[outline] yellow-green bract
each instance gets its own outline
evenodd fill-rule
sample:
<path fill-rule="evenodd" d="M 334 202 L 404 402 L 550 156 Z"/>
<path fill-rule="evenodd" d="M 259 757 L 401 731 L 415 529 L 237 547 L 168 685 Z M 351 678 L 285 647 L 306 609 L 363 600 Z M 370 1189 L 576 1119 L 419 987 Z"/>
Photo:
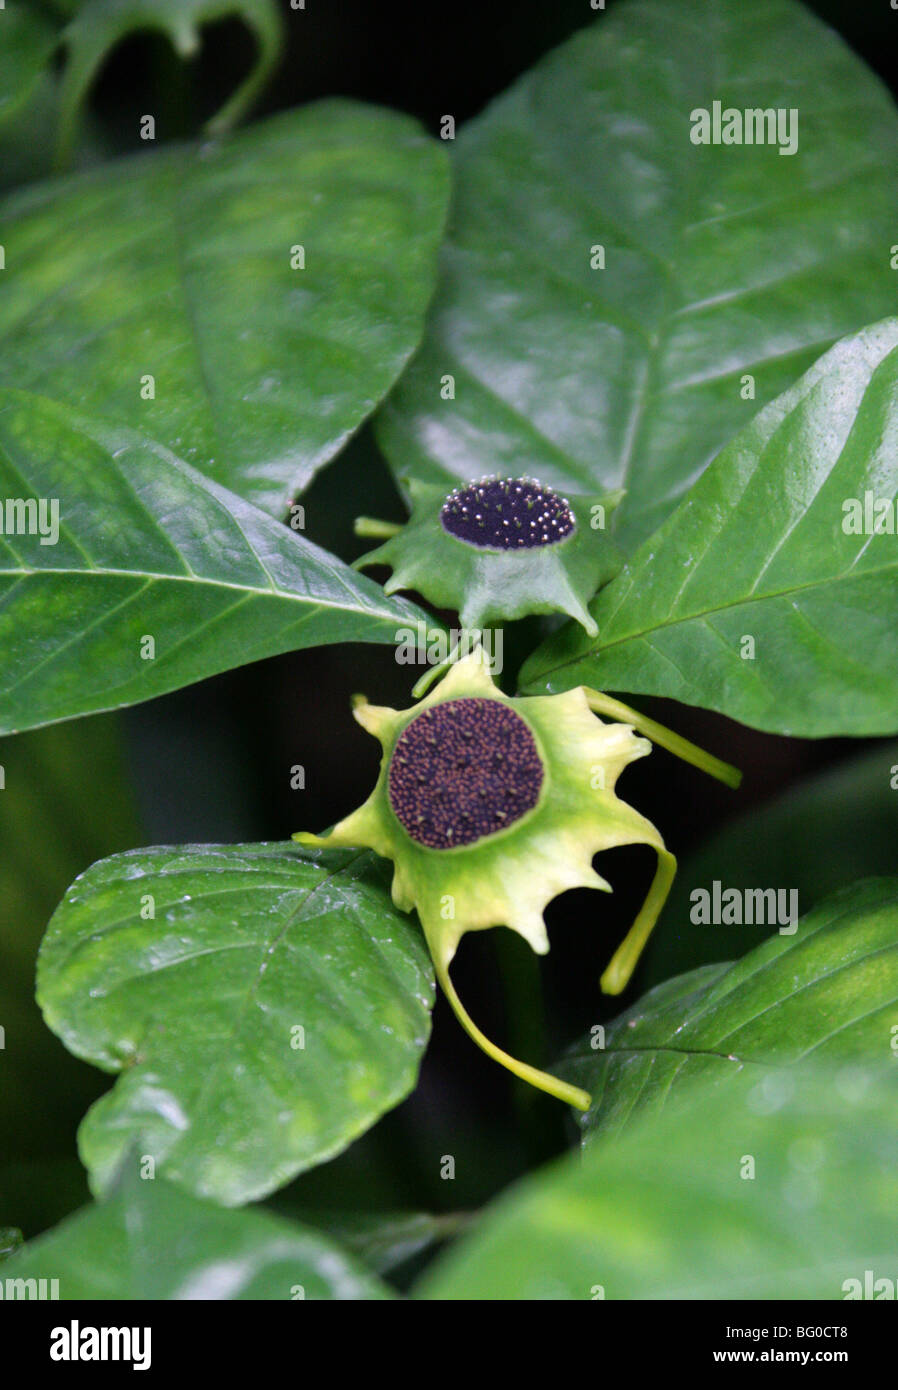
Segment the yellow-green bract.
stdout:
<path fill-rule="evenodd" d="M 669 890 L 676 864 L 655 827 L 614 793 L 617 778 L 628 763 L 651 752 L 650 742 L 633 731 L 641 723 L 681 755 L 721 776 L 721 765 L 615 702 L 607 702 L 628 721 L 603 724 L 593 712 L 606 698 L 582 687 L 556 696 L 508 698 L 493 682 L 481 648 L 451 666 L 438 687 L 408 710 L 398 711 L 356 700 L 355 718 L 382 743 L 383 757 L 378 782 L 366 802 L 323 837 L 298 832 L 293 838 L 310 845 L 368 847 L 393 861 L 392 897 L 399 908 L 418 912 L 440 982 L 463 1026 L 487 1054 L 530 1083 L 583 1109 L 589 1105 L 588 1094 L 509 1056 L 481 1033 L 460 1004 L 448 971 L 463 933 L 504 924 L 522 935 L 538 954 L 549 950 L 542 912 L 550 900 L 567 889 L 584 886 L 610 891 L 610 884 L 592 869 L 592 857 L 601 850 L 632 843 L 650 844 L 658 854 L 658 869 L 643 908 L 601 979 L 606 992 L 619 993 L 628 981 Z M 473 828 L 491 827 L 473 839 Z"/>

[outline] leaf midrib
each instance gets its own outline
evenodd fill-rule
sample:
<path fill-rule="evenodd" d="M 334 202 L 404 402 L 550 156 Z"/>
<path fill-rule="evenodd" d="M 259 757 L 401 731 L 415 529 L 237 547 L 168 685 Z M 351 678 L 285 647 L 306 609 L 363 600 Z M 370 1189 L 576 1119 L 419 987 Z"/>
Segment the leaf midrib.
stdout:
<path fill-rule="evenodd" d="M 769 600 L 786 598 L 790 595 L 843 582 L 850 577 L 854 569 L 853 565 L 839 574 L 780 589 L 740 596 L 731 601 L 691 612 L 679 617 L 653 622 L 646 627 L 628 632 L 543 669 L 539 674 L 527 682 L 526 688 L 551 675 L 570 666 L 575 666 L 593 657 L 599 658 L 613 647 L 623 645 L 656 632 L 663 632 L 682 624 L 701 620 L 729 610 Z M 860 571 L 858 576 L 866 578 L 889 572 L 898 568 L 898 559 L 890 563 Z"/>
<path fill-rule="evenodd" d="M 358 605 L 345 604 L 273 586 L 259 588 L 195 574 L 169 574 L 117 568 L 73 568 L 48 567 L 23 569 L 0 569 L 0 580 L 7 575 L 30 578 L 52 575 L 77 576 L 99 578 L 123 578 L 156 582 L 185 583 L 202 587 L 229 589 L 246 596 L 269 597 L 292 600 L 304 605 L 347 612 L 381 616 L 387 619 L 395 619 L 398 615 L 392 610 L 382 610 L 378 608 L 361 607 L 362 599 Z"/>
<path fill-rule="evenodd" d="M 836 930 L 839 923 L 854 914 L 850 900 L 832 915 L 822 916 L 820 922 L 786 950 L 756 964 L 755 968 L 741 979 L 732 983 L 715 1000 L 705 996 L 700 1005 L 698 1013 L 689 1018 L 686 1027 L 693 1031 L 713 1023 L 713 1015 L 718 1006 L 731 1003 L 733 995 L 747 986 L 756 986 L 758 977 L 782 964 L 799 944 L 805 945 L 823 932 Z M 843 971 L 852 969 L 872 956 L 898 948 L 897 943 L 890 943 L 814 976 L 787 994 L 779 997 L 739 1023 L 737 1028 L 716 1039 L 718 1046 L 724 1046 L 728 1039 L 789 999 Z M 663 1108 L 690 1055 L 709 1055 L 709 1049 L 673 1048 L 648 1044 L 645 1048 L 609 1048 L 608 1052 L 645 1051 L 653 1057 L 659 1052 L 677 1051 L 683 1054 L 683 1059 L 671 1073 L 662 1094 L 654 1102 Z M 856 1025 L 872 1013 L 897 1001 L 885 1000 L 875 1009 L 859 1015 L 821 1037 L 790 1063 L 781 1058 L 782 1066 L 795 1065 L 817 1048 L 824 1045 L 838 1031 Z M 892 893 L 873 903 L 874 911 L 894 906 L 898 900 L 898 893 Z M 639 1103 L 649 1078 L 647 1073 L 631 1104 L 631 1115 Z M 760 1061 L 763 1065 L 767 1059 L 740 1057 L 739 1062 Z M 711 994 L 726 980 L 714 982 L 710 987 Z M 724 1055 L 713 1051 L 714 1056 Z"/>

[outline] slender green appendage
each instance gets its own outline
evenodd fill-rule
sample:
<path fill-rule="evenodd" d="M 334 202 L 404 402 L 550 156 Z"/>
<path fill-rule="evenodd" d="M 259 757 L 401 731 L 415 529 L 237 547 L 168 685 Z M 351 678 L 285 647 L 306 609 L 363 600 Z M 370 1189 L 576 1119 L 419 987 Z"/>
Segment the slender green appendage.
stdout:
<path fill-rule="evenodd" d="M 361 538 L 380 539 L 388 539 L 398 534 L 403 529 L 400 524 L 369 517 L 363 516 L 355 518 L 353 529 L 355 535 Z"/>
<path fill-rule="evenodd" d="M 210 136 L 218 136 L 230 130 L 248 111 L 260 96 L 280 58 L 284 35 L 282 22 L 276 8 L 269 14 L 263 11 L 256 19 L 244 20 L 256 42 L 257 50 L 256 61 L 244 80 L 206 124 L 205 129 Z M 108 53 L 101 47 L 97 52 L 91 49 L 83 60 L 80 49 L 70 52 L 68 64 L 62 80 L 54 169 L 61 172 L 70 164 L 80 127 L 80 116 L 85 99 Z M 183 62 L 194 59 L 200 47 L 200 32 L 191 20 L 177 15 L 159 27 L 169 36 L 174 51 Z M 113 46 L 124 36 L 117 32 L 113 37 Z M 66 41 L 67 31 L 63 31 L 62 42 Z M 76 18 L 69 27 L 74 28 L 78 22 Z"/>
<path fill-rule="evenodd" d="M 98 66 L 97 62 L 90 63 L 84 71 L 74 76 L 72 60 L 68 59 L 69 65 L 60 87 L 60 101 L 57 125 L 57 139 L 53 162 L 53 171 L 59 173 L 67 169 L 70 164 L 79 128 L 79 112 L 84 93 L 88 90 Z"/>
<path fill-rule="evenodd" d="M 423 675 L 413 687 L 412 694 L 415 699 L 420 699 L 427 691 L 453 664 L 457 660 L 460 644 L 456 642 L 445 661 L 434 666 Z"/>
<path fill-rule="evenodd" d="M 628 983 L 667 898 L 676 873 L 677 863 L 675 857 L 665 849 L 659 848 L 657 869 L 644 904 L 632 926 L 601 977 L 600 984 L 604 993 L 613 995 L 620 994 Z"/>
<path fill-rule="evenodd" d="M 584 687 L 584 691 L 590 708 L 597 714 L 610 716 L 618 722 L 630 725 L 640 733 L 663 748 L 732 788 L 738 788 L 743 777 L 740 770 L 701 749 L 686 739 L 622 703 L 615 700 L 600 692 Z"/>
<path fill-rule="evenodd" d="M 448 967 L 435 958 L 434 963 L 438 980 L 460 1023 L 479 1047 L 490 1057 L 522 1080 L 564 1102 L 584 1111 L 590 1108 L 591 1098 L 587 1092 L 526 1064 L 514 1058 L 490 1041 L 473 1022 L 461 1003 L 450 978 Z"/>
<path fill-rule="evenodd" d="M 242 119 L 252 107 L 263 91 L 280 58 L 284 36 L 281 19 L 272 11 L 274 20 L 265 16 L 255 23 L 244 21 L 256 40 L 257 55 L 255 64 L 243 82 L 219 110 L 207 121 L 206 130 L 211 136 L 218 136 L 228 131 Z"/>

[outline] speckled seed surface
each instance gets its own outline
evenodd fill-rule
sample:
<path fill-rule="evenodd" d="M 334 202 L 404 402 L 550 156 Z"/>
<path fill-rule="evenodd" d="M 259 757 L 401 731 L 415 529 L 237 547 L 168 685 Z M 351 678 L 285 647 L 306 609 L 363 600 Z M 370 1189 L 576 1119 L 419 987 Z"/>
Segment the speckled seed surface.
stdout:
<path fill-rule="evenodd" d="M 441 522 L 445 530 L 454 537 L 477 547 L 507 550 L 535 548 L 560 542 L 573 532 L 575 524 L 568 502 L 551 489 L 527 479 L 486 479 L 452 491 L 444 501 L 441 511 Z"/>
<path fill-rule="evenodd" d="M 406 727 L 395 745 L 387 777 L 390 806 L 411 838 L 430 849 L 447 849 L 471 843 L 508 827 L 530 810 L 538 800 L 545 772 L 531 731 L 521 716 L 499 701 L 483 698 L 464 698 L 443 702 L 423 712 Z"/>

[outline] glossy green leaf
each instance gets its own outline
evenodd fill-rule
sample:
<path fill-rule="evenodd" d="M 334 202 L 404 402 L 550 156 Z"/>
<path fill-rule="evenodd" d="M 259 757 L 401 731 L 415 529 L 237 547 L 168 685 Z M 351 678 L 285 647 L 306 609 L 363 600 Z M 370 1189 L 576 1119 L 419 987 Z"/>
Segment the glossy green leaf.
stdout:
<path fill-rule="evenodd" d="M 59 1300 L 265 1300 L 334 1299 L 344 1301 L 388 1298 L 390 1291 L 331 1240 L 282 1217 L 258 1210 L 230 1211 L 191 1196 L 161 1178 L 143 1179 L 129 1170 L 106 1202 L 85 1208 L 51 1232 L 25 1246 L 3 1265 L 3 1279 L 56 1279 Z"/>
<path fill-rule="evenodd" d="M 590 606 L 600 628 L 597 640 L 584 642 L 570 623 L 535 652 L 521 675 L 524 688 L 558 690 L 579 685 L 667 696 L 716 710 L 765 731 L 804 736 L 883 734 L 898 731 L 898 541 L 895 536 L 898 487 L 898 319 L 892 318 L 837 343 L 785 394 L 765 408 L 722 452 L 670 518 Z M 854 533 L 854 506 L 868 512 Z"/>
<path fill-rule="evenodd" d="M 868 1271 L 894 1281 L 898 1225 L 898 1136 L 895 1125 L 898 1076 L 893 1061 L 889 1068 L 865 1070 L 854 1067 L 773 1072 L 749 1068 L 728 1088 L 710 1092 L 702 1088 L 663 1117 L 645 1117 L 624 1134 L 600 1140 L 525 1180 L 484 1213 L 473 1235 L 458 1242 L 420 1283 L 421 1297 L 452 1300 L 651 1299 L 842 1299 Z"/>
<path fill-rule="evenodd" d="M 35 9 L 14 1 L 0 10 L 0 125 L 16 113 L 27 100 L 49 65 L 56 42 L 56 31 L 47 18 Z"/>
<path fill-rule="evenodd" d="M 448 187 L 444 152 L 406 116 L 336 100 L 280 115 L 223 141 L 164 149 L 19 191 L 0 202 L 6 261 L 0 305 L 0 382 L 51 396 L 87 413 L 138 429 L 239 494 L 277 515 L 370 413 L 403 368 L 421 333 L 423 312 L 432 292 Z"/>
<path fill-rule="evenodd" d="M 159 30 L 169 38 L 179 57 L 186 61 L 196 57 L 200 44 L 199 26 L 228 17 L 240 18 L 252 34 L 257 49 L 256 60 L 250 72 L 209 126 L 214 131 L 225 130 L 245 113 L 266 83 L 280 55 L 283 37 L 283 22 L 277 0 L 84 0 L 63 33 L 68 55 L 62 86 L 61 155 L 66 156 L 76 135 L 78 115 L 92 83 L 113 48 L 126 36 L 138 30 Z"/>
<path fill-rule="evenodd" d="M 565 1072 L 592 1093 L 592 1105 L 581 1121 L 585 1130 L 619 1130 L 642 1112 L 660 1110 L 686 1088 L 702 1081 L 706 1088 L 727 1086 L 741 1072 L 762 1065 L 790 1065 L 808 1058 L 825 1064 L 887 1062 L 892 1058 L 898 1007 L 898 878 L 869 879 L 839 891 L 795 924 L 768 927 L 768 940 L 733 965 L 710 965 L 673 979 L 649 992 L 607 1030 L 604 1047 L 594 1047 L 591 1035 L 568 1057 Z M 781 918 L 787 917 L 789 890 L 783 890 Z M 694 926 L 696 933 L 714 932 L 711 926 Z"/>
<path fill-rule="evenodd" d="M 627 488 L 614 525 L 627 552 L 659 524 L 728 439 L 836 339 L 894 311 L 896 278 L 888 263 L 898 217 L 898 115 L 886 90 L 832 31 L 791 0 L 624 0 L 536 66 L 460 133 L 454 146 L 456 193 L 441 287 L 424 346 L 381 416 L 380 439 L 399 478 L 406 473 L 426 481 L 527 473 L 575 493 Z M 691 114 L 718 99 L 726 106 L 799 111 L 797 152 L 782 156 L 774 145 L 693 145 Z M 442 399 L 442 382 L 454 377 L 455 399 Z M 604 247 L 605 269 L 591 269 L 598 247 Z M 743 399 L 746 373 L 754 380 L 754 399 Z"/>
<path fill-rule="evenodd" d="M 898 742 L 885 742 L 856 758 L 846 760 L 797 785 L 769 803 L 753 808 L 707 840 L 697 852 L 682 860 L 671 893 L 646 950 L 639 978 L 645 988 L 705 963 L 736 959 L 770 935 L 767 926 L 724 924 L 700 929 L 690 923 L 691 894 L 697 888 L 711 889 L 715 880 L 724 886 L 751 887 L 761 884 L 790 885 L 796 892 L 804 913 L 828 894 L 858 879 L 895 872 L 898 840 L 898 797 L 895 782 L 898 771 Z"/>
<path fill-rule="evenodd" d="M 78 1139 L 95 1190 L 103 1190 L 132 1142 L 156 1160 L 157 1171 L 195 1192 L 230 1205 L 257 1198 L 339 1151 L 412 1090 L 427 1038 L 435 984 L 418 925 L 392 907 L 384 866 L 367 853 L 301 853 L 288 845 L 149 849 L 115 857 L 94 866 L 73 884 L 49 925 L 39 961 L 38 996 L 47 1022 L 72 1052 L 122 1076 L 87 1115 Z"/>
<path fill-rule="evenodd" d="M 144 700 L 234 666 L 283 651 L 337 641 L 394 641 L 398 627 L 425 617 L 421 610 L 384 595 L 382 590 L 265 513 L 209 481 L 163 447 L 127 430 L 84 420 L 61 405 L 24 393 L 0 389 L 0 498 L 31 502 L 13 513 L 0 540 L 0 733 Z M 58 536 L 54 526 L 54 499 L 58 504 Z"/>

